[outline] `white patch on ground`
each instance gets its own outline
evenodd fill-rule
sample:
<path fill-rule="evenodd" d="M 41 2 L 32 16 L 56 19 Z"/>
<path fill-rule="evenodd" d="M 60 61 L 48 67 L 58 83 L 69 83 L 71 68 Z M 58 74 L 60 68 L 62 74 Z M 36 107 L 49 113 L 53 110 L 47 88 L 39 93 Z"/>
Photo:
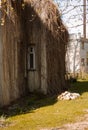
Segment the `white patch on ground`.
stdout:
<path fill-rule="evenodd" d="M 81 96 L 80 95 L 79 93 L 73 93 L 66 91 L 65 92 L 58 96 L 58 100 L 72 100 L 77 98 Z"/>

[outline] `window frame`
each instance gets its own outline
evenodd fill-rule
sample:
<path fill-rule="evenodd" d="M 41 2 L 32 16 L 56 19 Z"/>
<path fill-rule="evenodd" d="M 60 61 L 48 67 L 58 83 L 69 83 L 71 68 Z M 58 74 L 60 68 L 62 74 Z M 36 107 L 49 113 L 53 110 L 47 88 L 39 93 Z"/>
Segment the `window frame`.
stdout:
<path fill-rule="evenodd" d="M 88 67 L 88 58 L 86 58 L 86 64 Z"/>
<path fill-rule="evenodd" d="M 81 65 L 84 66 L 85 66 L 85 58 L 81 58 Z"/>
<path fill-rule="evenodd" d="M 84 49 L 84 44 L 86 44 L 82 41 L 81 45 L 81 49 L 85 50 Z"/>
<path fill-rule="evenodd" d="M 28 46 L 28 50 L 27 59 L 28 68 L 27 66 L 28 71 L 35 71 L 36 70 L 35 59 L 35 45 L 33 44 L 32 46 L 32 44 Z M 31 60 L 33 62 L 31 63 Z M 34 65 L 30 65 L 32 64 L 33 64 Z M 32 52 L 31 50 L 32 48 Z M 31 58 L 31 56 L 32 56 L 32 57 Z M 31 59 L 32 58 L 34 59 Z M 32 67 L 31 68 L 31 66 L 32 66 Z"/>

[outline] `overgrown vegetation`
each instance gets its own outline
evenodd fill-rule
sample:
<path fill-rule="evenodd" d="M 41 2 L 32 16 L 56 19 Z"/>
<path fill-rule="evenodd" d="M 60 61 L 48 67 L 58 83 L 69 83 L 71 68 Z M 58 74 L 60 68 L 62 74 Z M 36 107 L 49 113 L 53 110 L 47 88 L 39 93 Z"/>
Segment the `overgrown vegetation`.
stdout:
<path fill-rule="evenodd" d="M 37 95 L 31 94 L 29 94 L 31 95 L 26 97 L 22 99 L 21 99 L 17 102 L 12 104 L 12 105 L 7 108 L 4 108 L 4 109 L 0 111 L 0 114 L 6 117 L 5 122 L 4 120 L 4 125 L 1 125 L 0 130 L 4 130 L 2 129 L 9 130 L 41 130 L 42 128 L 46 128 L 57 127 L 64 124 L 70 122 L 74 122 L 77 118 L 77 120 L 80 119 L 76 117 L 79 117 L 86 113 L 88 109 L 88 82 L 87 80 L 85 81 L 79 81 L 76 83 L 72 84 L 72 86 L 69 91 L 73 92 L 77 92 L 81 94 L 80 98 L 76 99 L 77 100 L 63 101 L 59 101 L 58 102 L 57 97 L 46 97 L 42 95 L 36 94 Z"/>

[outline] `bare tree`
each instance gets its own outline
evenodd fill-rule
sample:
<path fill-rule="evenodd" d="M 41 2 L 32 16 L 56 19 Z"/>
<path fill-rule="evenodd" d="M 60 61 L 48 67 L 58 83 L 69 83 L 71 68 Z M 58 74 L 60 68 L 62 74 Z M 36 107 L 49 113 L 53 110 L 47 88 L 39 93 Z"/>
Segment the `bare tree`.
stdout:
<path fill-rule="evenodd" d="M 60 0 L 55 0 L 55 1 L 57 4 L 59 6 L 62 17 L 62 18 L 68 26 L 69 23 L 69 29 L 82 27 L 84 23 L 83 21 L 84 17 L 83 18 L 84 14 L 83 8 L 85 5 L 84 0 L 76 0 L 78 1 L 74 0 L 63 0 L 63 2 Z M 88 3 L 87 5 L 88 1 L 88 0 L 86 2 L 86 16 L 88 16 Z M 88 23 L 88 17 L 86 17 L 86 23 Z"/>

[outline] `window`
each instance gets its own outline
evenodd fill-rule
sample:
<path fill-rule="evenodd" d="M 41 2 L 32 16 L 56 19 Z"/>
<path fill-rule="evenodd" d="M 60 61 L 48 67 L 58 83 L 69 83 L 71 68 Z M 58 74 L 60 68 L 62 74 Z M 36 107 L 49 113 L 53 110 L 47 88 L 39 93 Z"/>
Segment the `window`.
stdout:
<path fill-rule="evenodd" d="M 88 58 L 88 51 L 86 54 L 86 58 Z"/>
<path fill-rule="evenodd" d="M 84 49 L 84 42 L 82 42 L 82 49 Z"/>
<path fill-rule="evenodd" d="M 28 70 L 34 70 L 35 68 L 35 50 L 34 46 L 29 46 L 28 51 Z"/>
<path fill-rule="evenodd" d="M 86 52 L 86 64 L 88 67 L 88 52 Z"/>
<path fill-rule="evenodd" d="M 86 60 L 86 64 L 88 67 L 88 57 Z"/>
<path fill-rule="evenodd" d="M 84 66 L 85 66 L 85 62 L 83 57 L 81 60 L 81 65 Z"/>

